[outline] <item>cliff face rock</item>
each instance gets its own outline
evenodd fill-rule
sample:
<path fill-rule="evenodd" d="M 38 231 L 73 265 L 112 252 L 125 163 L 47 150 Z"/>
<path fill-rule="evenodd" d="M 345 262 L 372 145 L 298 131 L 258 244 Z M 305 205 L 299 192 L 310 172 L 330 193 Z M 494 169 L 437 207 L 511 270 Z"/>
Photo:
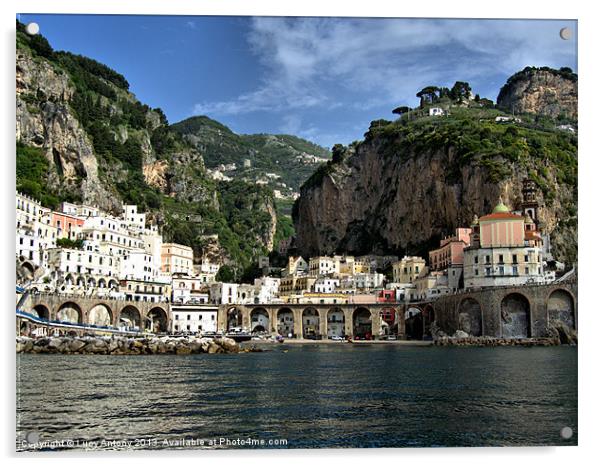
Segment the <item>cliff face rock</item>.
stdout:
<path fill-rule="evenodd" d="M 168 183 L 166 175 L 166 172 L 168 168 L 168 163 L 165 161 L 155 161 L 143 165 L 143 173 L 145 181 L 149 186 L 155 187 L 159 189 L 163 192 L 168 192 Z"/>
<path fill-rule="evenodd" d="M 578 95 L 577 76 L 567 69 L 555 70 L 544 68 L 528 68 L 512 76 L 501 90 L 496 101 L 499 107 L 508 111 L 518 113 L 533 113 L 557 118 L 562 116 L 576 120 L 578 111 L 577 99 Z"/>
<path fill-rule="evenodd" d="M 95 60 L 63 51 L 55 51 L 43 36 L 26 34 L 24 25 L 17 22 L 16 90 L 17 188 L 37 199 L 48 207 L 56 209 L 59 203 L 66 200 L 95 205 L 113 214 L 120 214 L 122 203 L 134 203 L 159 225 L 166 241 L 173 241 L 192 246 L 197 256 L 202 254 L 198 238 L 209 235 L 219 238 L 223 255 L 242 267 L 252 263 L 254 255 L 266 253 L 265 248 L 271 249 L 276 227 L 274 202 L 272 193 L 253 183 L 238 179 L 232 180 L 232 186 L 224 186 L 209 177 L 205 168 L 203 146 L 197 147 L 186 141 L 184 136 L 172 128 L 162 110 L 143 104 L 129 90 L 129 84 L 124 76 Z M 232 155 L 239 157 L 248 153 L 248 146 L 236 144 Z M 218 132 L 213 143 L 223 151 L 226 134 Z M 293 141 L 303 147 L 307 141 Z"/>
<path fill-rule="evenodd" d="M 99 178 L 97 161 L 92 144 L 79 122 L 73 115 L 69 106 L 74 90 L 67 76 L 59 72 L 47 62 L 36 60 L 26 53 L 19 53 L 17 57 L 16 74 L 17 97 L 16 102 L 16 138 L 29 145 L 43 149 L 51 168 L 48 178 L 51 185 L 59 192 L 73 190 L 79 191 L 85 203 L 97 205 L 108 210 L 114 210 L 117 206 L 115 196 L 111 195 Z"/>
<path fill-rule="evenodd" d="M 489 168 L 480 163 L 478 158 L 458 169 L 455 149 L 418 152 L 409 157 L 384 155 L 382 149 L 387 143 L 377 139 L 362 144 L 342 162 L 333 165 L 322 178 L 303 188 L 295 210 L 298 251 L 305 256 L 343 252 L 358 254 L 370 253 L 423 254 L 437 245 L 442 236 L 452 233 L 454 228 L 470 225 L 474 215 L 481 216 L 491 212 L 501 196 L 505 203 L 515 209 L 520 209 L 522 181 L 527 177 L 530 169 L 527 165 L 500 160 L 509 170 L 504 180 L 494 181 Z M 554 255 L 561 260 L 575 260 L 577 237 L 576 225 L 562 223 L 570 217 L 569 211 L 576 206 L 576 192 L 572 187 L 557 181 L 557 172 L 551 166 L 548 170 L 548 183 L 554 195 L 546 200 L 540 192 L 539 199 L 543 206 L 540 211 L 540 229 L 551 234 Z"/>

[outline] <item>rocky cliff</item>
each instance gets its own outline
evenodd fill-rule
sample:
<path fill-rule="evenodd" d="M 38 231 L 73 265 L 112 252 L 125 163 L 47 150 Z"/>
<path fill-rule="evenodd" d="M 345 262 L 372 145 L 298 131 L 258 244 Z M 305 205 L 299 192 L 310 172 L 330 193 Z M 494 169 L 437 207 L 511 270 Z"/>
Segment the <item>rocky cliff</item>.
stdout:
<path fill-rule="evenodd" d="M 502 88 L 497 98 L 498 107 L 517 114 L 524 113 L 532 113 L 556 118 L 560 117 L 577 120 L 578 108 L 578 84 L 577 75 L 568 68 L 555 69 L 528 67 L 509 78 L 507 82 Z"/>
<path fill-rule="evenodd" d="M 21 23 L 17 23 L 16 82 L 17 189 L 36 198 L 53 209 L 66 200 L 96 205 L 114 214 L 120 214 L 122 203 L 132 203 L 151 213 L 151 218 L 161 225 L 166 240 L 179 242 L 194 247 L 197 257 L 203 256 L 203 236 L 217 235 L 221 250 L 226 260 L 239 269 L 249 266 L 255 257 L 272 249 L 277 222 L 273 196 L 269 190 L 251 183 L 235 182 L 231 185 L 214 181 L 208 176 L 201 151 L 169 126 L 167 119 L 160 109 L 152 109 L 137 100 L 124 77 L 115 71 L 89 58 L 54 50 L 43 36 L 27 36 Z"/>
<path fill-rule="evenodd" d="M 395 122 L 377 121 L 372 125 L 363 142 L 351 146 L 335 156 L 335 160 L 314 174 L 303 187 L 294 209 L 298 249 L 303 255 L 330 254 L 335 252 L 368 253 L 425 254 L 443 235 L 450 234 L 457 226 L 469 226 L 474 216 L 489 213 L 501 197 L 509 206 L 520 208 L 522 180 L 527 177 L 534 179 L 540 188 L 542 229 L 551 235 L 557 258 L 573 262 L 576 257 L 577 238 L 576 223 L 576 137 L 557 131 L 545 131 L 514 125 L 504 125 L 493 122 L 497 111 L 481 109 L 453 109 L 448 118 L 424 117 L 409 122 L 403 118 Z"/>
<path fill-rule="evenodd" d="M 33 56 L 25 50 L 19 49 L 16 58 L 16 138 L 26 145 L 42 148 L 53 169 L 47 173 L 49 185 L 58 193 L 77 191 L 84 203 L 97 205 L 107 210 L 119 210 L 116 197 L 99 178 L 99 167 L 91 140 L 72 111 L 69 103 L 75 91 L 74 87 L 67 75 L 62 73 L 45 60 L 35 60 Z"/>

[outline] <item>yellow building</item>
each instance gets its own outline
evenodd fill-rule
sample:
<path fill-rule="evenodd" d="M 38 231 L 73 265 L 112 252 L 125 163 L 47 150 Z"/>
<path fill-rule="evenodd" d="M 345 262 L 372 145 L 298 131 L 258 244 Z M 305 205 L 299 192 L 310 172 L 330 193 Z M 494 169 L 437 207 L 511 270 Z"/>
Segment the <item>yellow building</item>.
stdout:
<path fill-rule="evenodd" d="M 415 256 L 405 256 L 400 261 L 393 263 L 393 280 L 397 283 L 413 283 L 420 275 L 426 265 L 425 259 Z"/>

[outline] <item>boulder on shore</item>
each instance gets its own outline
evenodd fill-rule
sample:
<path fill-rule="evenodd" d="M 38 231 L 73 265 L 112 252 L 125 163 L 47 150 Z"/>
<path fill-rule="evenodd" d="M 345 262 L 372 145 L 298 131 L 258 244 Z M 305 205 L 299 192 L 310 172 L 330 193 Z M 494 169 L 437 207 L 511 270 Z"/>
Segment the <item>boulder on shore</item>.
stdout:
<path fill-rule="evenodd" d="M 142 355 L 147 354 L 174 354 L 183 355 L 205 353 L 240 353 L 240 346 L 232 339 L 223 337 L 214 339 L 193 337 L 143 337 L 135 338 L 118 336 L 108 337 L 44 337 L 40 338 L 16 337 L 16 353 L 39 353 L 84 354 Z"/>

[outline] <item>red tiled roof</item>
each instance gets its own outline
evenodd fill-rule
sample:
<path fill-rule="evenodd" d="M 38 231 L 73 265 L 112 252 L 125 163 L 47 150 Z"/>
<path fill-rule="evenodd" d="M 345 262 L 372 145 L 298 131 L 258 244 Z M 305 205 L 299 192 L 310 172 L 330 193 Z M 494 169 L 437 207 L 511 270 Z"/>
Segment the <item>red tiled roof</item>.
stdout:
<path fill-rule="evenodd" d="M 514 214 L 505 212 L 502 212 L 498 213 L 493 213 L 479 218 L 479 222 L 484 221 L 492 220 L 513 219 L 523 219 L 525 218 L 520 215 L 518 215 Z"/>

